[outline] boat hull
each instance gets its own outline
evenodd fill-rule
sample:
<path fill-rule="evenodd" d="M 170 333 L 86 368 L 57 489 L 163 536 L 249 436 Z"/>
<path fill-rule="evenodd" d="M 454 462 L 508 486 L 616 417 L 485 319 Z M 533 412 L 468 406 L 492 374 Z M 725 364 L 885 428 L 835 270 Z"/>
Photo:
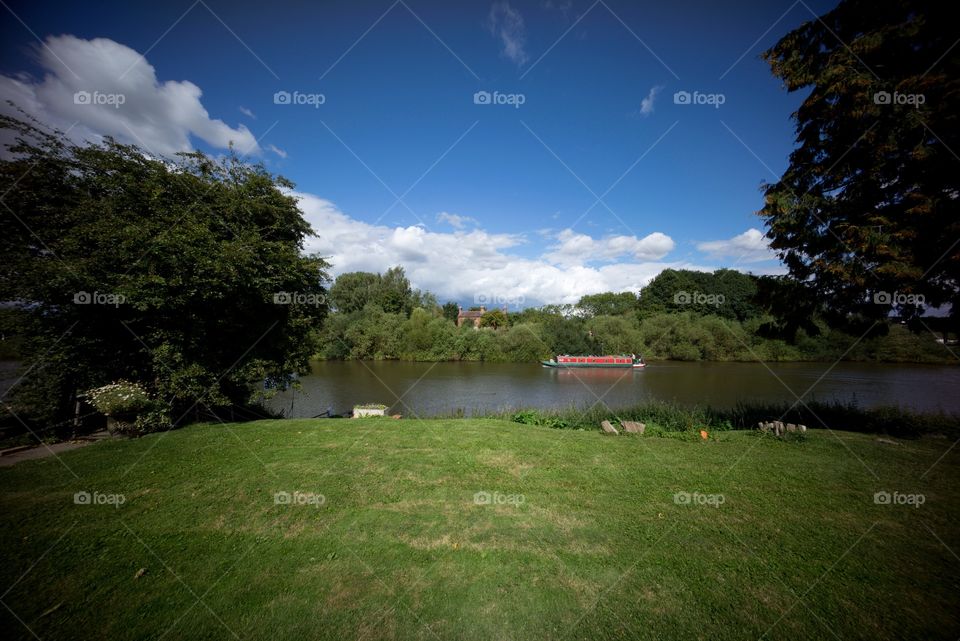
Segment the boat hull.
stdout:
<path fill-rule="evenodd" d="M 542 366 L 547 368 L 568 369 L 641 369 L 645 367 L 645 363 L 624 363 L 620 364 L 614 363 L 559 363 L 553 360 L 541 361 Z"/>

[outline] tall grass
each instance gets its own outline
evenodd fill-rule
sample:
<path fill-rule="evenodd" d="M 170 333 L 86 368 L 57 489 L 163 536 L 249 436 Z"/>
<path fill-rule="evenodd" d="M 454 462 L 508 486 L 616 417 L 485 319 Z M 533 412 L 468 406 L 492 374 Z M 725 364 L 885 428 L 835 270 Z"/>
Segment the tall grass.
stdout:
<path fill-rule="evenodd" d="M 690 406 L 664 401 L 654 401 L 614 410 L 599 405 L 542 410 L 533 408 L 520 408 L 480 414 L 489 417 L 560 428 L 581 429 L 596 429 L 604 419 L 615 423 L 620 420 L 640 421 L 667 431 L 692 431 L 702 429 L 755 429 L 758 422 L 779 420 L 788 423 L 802 424 L 812 429 L 821 428 L 913 438 L 926 434 L 941 434 L 947 436 L 960 436 L 960 415 L 943 413 L 920 413 L 898 407 L 863 408 L 853 403 L 811 401 L 796 406 L 786 403 L 739 403 L 731 408 L 715 408 L 708 406 Z"/>

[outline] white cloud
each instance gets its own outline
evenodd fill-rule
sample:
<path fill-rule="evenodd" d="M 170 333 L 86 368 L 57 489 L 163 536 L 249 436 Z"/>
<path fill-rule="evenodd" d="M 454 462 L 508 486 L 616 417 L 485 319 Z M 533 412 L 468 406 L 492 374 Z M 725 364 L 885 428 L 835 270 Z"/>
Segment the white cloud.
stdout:
<path fill-rule="evenodd" d="M 662 86 L 653 86 L 649 91 L 647 96 L 641 100 L 640 113 L 645 116 L 646 116 L 654 112 L 654 104 L 656 97 L 662 88 Z"/>
<path fill-rule="evenodd" d="M 471 217 L 447 213 L 449 212 L 440 212 L 437 216 L 437 222 L 446 223 L 452 227 L 459 230 L 464 228 L 468 224 L 478 224 L 477 220 Z"/>
<path fill-rule="evenodd" d="M 675 243 L 670 237 L 660 232 L 654 232 L 643 238 L 621 235 L 597 239 L 585 234 L 575 232 L 569 228 L 563 230 L 556 235 L 557 243 L 549 248 L 549 252 L 545 257 L 558 264 L 565 265 L 579 265 L 587 262 L 610 261 L 627 256 L 640 261 L 660 260 L 675 248 Z"/>
<path fill-rule="evenodd" d="M 743 233 L 729 239 L 703 242 L 696 244 L 698 250 L 705 253 L 712 258 L 734 258 L 736 263 L 758 262 L 777 259 L 777 255 L 769 248 L 768 241 L 762 232 L 753 227 Z"/>
<path fill-rule="evenodd" d="M 491 34 L 499 39 L 502 47 L 501 54 L 519 66 L 524 64 L 530 59 L 525 50 L 526 38 L 526 29 L 522 15 L 505 1 L 494 2 L 491 8 L 487 22 L 487 27 Z"/>
<path fill-rule="evenodd" d="M 596 267 L 579 264 L 559 264 L 546 258 L 524 258 L 516 253 L 527 241 L 522 235 L 493 233 L 480 229 L 433 232 L 421 226 L 395 227 L 368 223 L 349 217 L 329 201 L 311 194 L 295 193 L 306 218 L 320 236 L 308 240 L 305 250 L 329 257 L 333 275 L 351 271 L 384 271 L 394 265 L 403 265 L 414 286 L 434 293 L 442 300 L 470 301 L 483 294 L 490 300 L 524 300 L 526 305 L 549 303 L 575 303 L 582 295 L 607 291 L 637 291 L 665 268 L 711 269 L 687 263 L 671 263 L 658 261 L 673 247 L 673 241 L 663 234 L 655 233 L 641 239 L 625 236 L 597 240 L 567 231 L 561 233 L 567 242 L 600 249 L 605 257 L 632 256 L 636 259 Z"/>
<path fill-rule="evenodd" d="M 199 138 L 215 148 L 226 149 L 232 142 L 240 154 L 259 152 L 256 138 L 243 124 L 233 129 L 220 119 L 212 119 L 201 103 L 202 90 L 190 81 L 159 81 L 152 65 L 133 49 L 106 38 L 87 40 L 70 35 L 48 37 L 44 45 L 36 49 L 37 61 L 45 73 L 41 80 L 25 74 L 14 76 L 0 75 L 0 112 L 18 116 L 5 102 L 10 99 L 20 108 L 47 125 L 69 131 L 71 139 L 97 141 L 106 136 L 137 145 L 149 153 L 160 156 L 193 149 L 191 137 Z"/>
<path fill-rule="evenodd" d="M 268 144 L 266 147 L 267 150 L 272 152 L 284 159 L 288 156 L 287 152 L 284 150 L 279 148 L 272 144 Z"/>
<path fill-rule="evenodd" d="M 243 114 L 252 119 L 256 119 L 256 117 L 254 113 L 249 109 L 243 106 L 239 106 L 239 111 Z"/>

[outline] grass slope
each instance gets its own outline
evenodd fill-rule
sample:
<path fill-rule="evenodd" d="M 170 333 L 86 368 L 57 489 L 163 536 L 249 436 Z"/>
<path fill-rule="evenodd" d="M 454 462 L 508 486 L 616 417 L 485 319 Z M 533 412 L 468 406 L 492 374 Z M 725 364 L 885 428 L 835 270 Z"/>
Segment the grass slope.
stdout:
<path fill-rule="evenodd" d="M 929 438 L 890 446 L 864 434 L 812 431 L 804 442 L 780 442 L 752 432 L 721 432 L 717 440 L 693 442 L 665 438 L 605 437 L 597 433 L 524 426 L 496 420 L 407 420 L 273 420 L 241 425 L 201 425 L 132 441 L 103 442 L 53 458 L 1 468 L 3 628 L 16 637 L 50 639 L 564 639 L 849 639 L 957 638 L 960 586 L 960 537 L 956 451 L 939 459 L 951 442 Z M 124 494 L 122 506 L 74 504 L 77 491 Z M 875 504 L 877 491 L 924 494 L 923 506 Z M 324 505 L 274 503 L 277 491 L 323 494 Z M 675 503 L 678 492 L 724 495 L 720 506 Z M 477 505 L 474 494 L 500 492 L 493 505 Z"/>

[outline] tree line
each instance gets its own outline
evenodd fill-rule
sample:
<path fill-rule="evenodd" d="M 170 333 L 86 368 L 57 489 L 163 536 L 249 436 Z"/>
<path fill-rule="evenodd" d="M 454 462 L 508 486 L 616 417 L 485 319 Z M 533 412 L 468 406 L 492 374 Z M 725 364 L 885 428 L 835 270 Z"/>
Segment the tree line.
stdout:
<path fill-rule="evenodd" d="M 457 328 L 458 303 L 450 301 L 440 305 L 432 294 L 413 289 L 402 267 L 396 266 L 383 274 L 356 272 L 339 275 L 329 291 L 330 313 L 317 333 L 318 358 L 377 360 L 531 362 L 561 354 L 637 353 L 651 359 L 771 361 L 835 359 L 893 361 L 944 362 L 944 351 L 931 334 L 890 321 L 878 326 L 869 337 L 858 341 L 847 326 L 831 324 L 829 314 L 816 315 L 803 326 L 780 325 L 773 310 L 789 292 L 790 280 L 780 277 L 750 275 L 728 269 L 706 272 L 667 269 L 639 292 L 606 292 L 583 296 L 576 304 L 549 305 L 504 313 L 499 309 L 488 310 L 481 316 L 478 330 L 471 321 Z"/>

